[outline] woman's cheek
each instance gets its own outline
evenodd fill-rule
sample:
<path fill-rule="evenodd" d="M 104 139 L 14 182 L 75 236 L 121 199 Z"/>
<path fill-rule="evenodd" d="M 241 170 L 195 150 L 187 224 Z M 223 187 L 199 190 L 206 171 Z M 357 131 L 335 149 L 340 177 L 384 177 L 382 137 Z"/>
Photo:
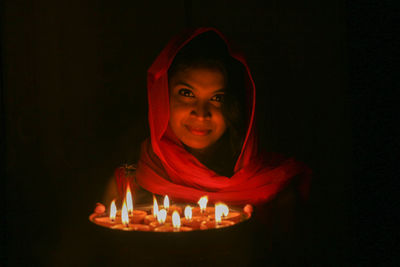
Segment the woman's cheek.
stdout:
<path fill-rule="evenodd" d="M 180 119 L 182 119 L 189 113 L 191 113 L 187 111 L 190 110 L 190 106 L 188 104 L 179 102 L 175 102 L 171 104 L 170 112 L 171 120 L 176 121 Z"/>
<path fill-rule="evenodd" d="M 221 133 L 221 135 L 225 132 L 226 128 L 226 124 L 225 119 L 222 115 L 221 113 L 218 119 L 218 122 L 216 122 L 218 125 L 219 130 Z"/>
<path fill-rule="evenodd" d="M 221 128 L 224 130 L 225 130 L 226 126 L 226 121 L 224 116 L 220 107 L 214 107 L 212 111 L 213 117 L 214 122 Z"/>

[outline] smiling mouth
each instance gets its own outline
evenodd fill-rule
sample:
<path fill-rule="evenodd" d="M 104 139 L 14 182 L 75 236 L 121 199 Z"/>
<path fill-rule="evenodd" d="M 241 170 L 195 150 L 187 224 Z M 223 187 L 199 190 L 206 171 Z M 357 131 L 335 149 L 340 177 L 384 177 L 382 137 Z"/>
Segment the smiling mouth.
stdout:
<path fill-rule="evenodd" d="M 188 131 L 192 133 L 193 135 L 202 136 L 208 135 L 211 131 L 210 129 L 195 128 L 187 125 L 184 127 L 186 127 Z"/>

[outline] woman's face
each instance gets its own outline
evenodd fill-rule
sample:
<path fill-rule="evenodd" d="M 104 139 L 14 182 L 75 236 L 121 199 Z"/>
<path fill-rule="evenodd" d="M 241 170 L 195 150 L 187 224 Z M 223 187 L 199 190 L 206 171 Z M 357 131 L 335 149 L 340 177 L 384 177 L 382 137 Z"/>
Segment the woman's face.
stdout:
<path fill-rule="evenodd" d="M 169 80 L 170 100 L 170 116 L 169 125 L 179 140 L 191 149 L 200 150 L 204 149 L 215 143 L 224 133 L 226 129 L 226 123 L 221 108 L 224 96 L 225 84 L 226 84 L 224 75 L 219 69 L 209 68 L 195 67 L 197 68 L 187 68 L 178 72 Z"/>

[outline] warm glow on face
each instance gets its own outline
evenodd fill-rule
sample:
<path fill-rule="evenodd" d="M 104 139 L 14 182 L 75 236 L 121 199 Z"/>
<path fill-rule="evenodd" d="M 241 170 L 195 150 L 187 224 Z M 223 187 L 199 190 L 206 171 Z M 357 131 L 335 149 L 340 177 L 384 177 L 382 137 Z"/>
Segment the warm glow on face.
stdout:
<path fill-rule="evenodd" d="M 179 214 L 177 211 L 174 211 L 172 215 L 172 222 L 174 229 L 180 230 L 179 229 L 181 225 L 181 222 Z"/>
<path fill-rule="evenodd" d="M 176 73 L 169 79 L 170 97 L 170 111 L 169 126 L 179 140 L 189 148 L 201 150 L 211 146 L 222 137 L 227 127 L 226 120 L 222 111 L 222 106 L 226 81 L 225 76 L 221 71 L 216 68 L 206 68 L 200 67 L 198 68 L 187 68 Z"/>
<path fill-rule="evenodd" d="M 122 213 L 122 223 L 127 226 L 129 223 L 129 217 L 127 208 L 126 201 L 123 202 Z"/>
<path fill-rule="evenodd" d="M 186 206 L 184 212 L 185 217 L 187 220 L 191 220 L 192 218 L 192 208 L 190 206 Z"/>
<path fill-rule="evenodd" d="M 167 194 L 164 198 L 164 203 L 163 201 L 164 207 L 164 209 L 168 210 L 169 208 L 169 206 L 170 204 L 168 195 Z"/>
<path fill-rule="evenodd" d="M 204 212 L 205 211 L 207 206 L 208 198 L 207 196 L 203 196 L 203 198 L 202 196 L 198 202 L 199 205 L 202 212 Z"/>
<path fill-rule="evenodd" d="M 215 211 L 217 214 L 217 209 L 220 214 L 221 215 L 225 217 L 229 214 L 229 210 L 228 206 L 222 203 L 217 203 L 215 206 Z"/>
<path fill-rule="evenodd" d="M 157 219 L 160 224 L 163 224 L 166 220 L 167 215 L 167 211 L 165 209 L 161 209 L 158 213 Z"/>
<path fill-rule="evenodd" d="M 114 199 L 111 203 L 110 210 L 110 220 L 113 221 L 115 220 L 116 215 L 117 211 L 115 201 Z"/>
<path fill-rule="evenodd" d="M 153 195 L 153 215 L 156 219 L 157 218 L 158 212 L 158 205 L 156 197 Z"/>
<path fill-rule="evenodd" d="M 127 186 L 126 197 L 128 213 L 131 214 L 133 213 L 133 205 L 132 196 L 129 184 Z"/>

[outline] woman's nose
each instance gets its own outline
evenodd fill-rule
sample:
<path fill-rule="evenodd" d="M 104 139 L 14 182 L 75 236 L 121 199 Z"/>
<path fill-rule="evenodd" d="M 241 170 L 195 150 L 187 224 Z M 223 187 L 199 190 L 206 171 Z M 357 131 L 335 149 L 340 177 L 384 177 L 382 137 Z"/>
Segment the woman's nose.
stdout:
<path fill-rule="evenodd" d="M 210 108 L 208 103 L 200 102 L 199 100 L 194 106 L 192 112 L 191 110 L 191 115 L 193 115 L 201 119 L 205 118 L 203 119 L 209 118 L 211 117 L 211 113 Z"/>

